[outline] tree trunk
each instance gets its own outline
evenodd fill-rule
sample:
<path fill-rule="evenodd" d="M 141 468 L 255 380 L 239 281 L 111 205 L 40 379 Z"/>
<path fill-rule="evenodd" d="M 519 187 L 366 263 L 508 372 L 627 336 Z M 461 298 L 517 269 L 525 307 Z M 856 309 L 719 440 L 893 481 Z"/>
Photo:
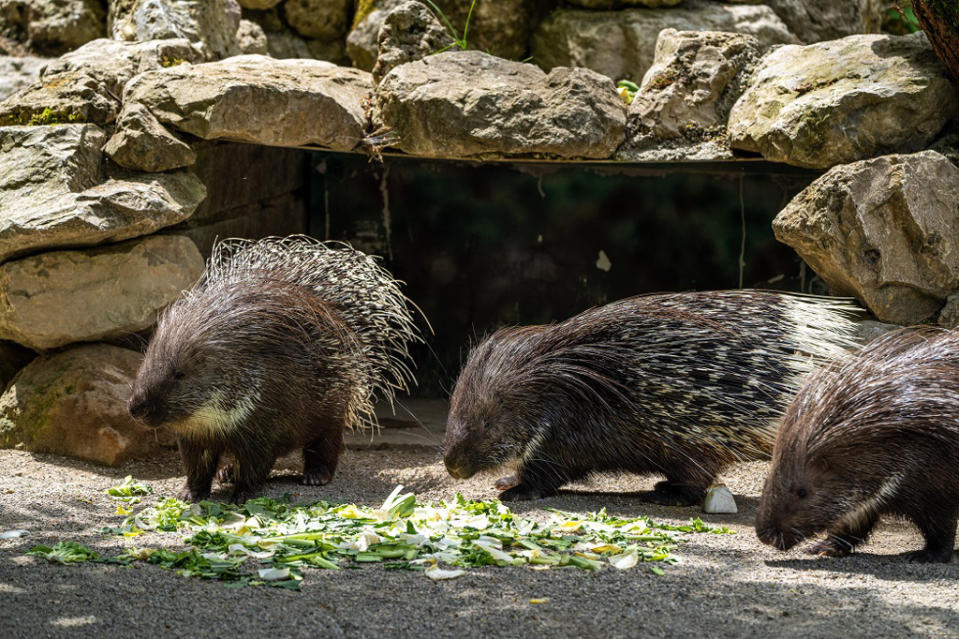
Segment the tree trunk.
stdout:
<path fill-rule="evenodd" d="M 959 83 L 959 13 L 954 2 L 941 0 L 913 0 L 913 10 L 919 23 L 937 55 L 946 67 L 954 82 Z"/>

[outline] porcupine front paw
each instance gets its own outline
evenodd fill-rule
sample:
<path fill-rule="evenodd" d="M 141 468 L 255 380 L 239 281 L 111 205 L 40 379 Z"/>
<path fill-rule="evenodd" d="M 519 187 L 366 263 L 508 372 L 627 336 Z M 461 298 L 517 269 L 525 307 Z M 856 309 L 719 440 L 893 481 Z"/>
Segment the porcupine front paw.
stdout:
<path fill-rule="evenodd" d="M 215 476 L 215 480 L 220 483 L 233 483 L 235 480 L 235 472 L 233 464 L 226 464 L 218 470 Z"/>
<path fill-rule="evenodd" d="M 556 495 L 559 491 L 555 488 L 524 484 L 520 484 L 509 488 L 500 493 L 499 498 L 502 501 L 529 501 Z"/>
<path fill-rule="evenodd" d="M 814 544 L 806 549 L 805 553 L 822 557 L 833 557 L 837 558 L 847 556 L 852 552 L 853 546 L 844 540 L 830 538 Z"/>
<path fill-rule="evenodd" d="M 333 478 L 333 472 L 326 468 L 314 467 L 305 470 L 300 482 L 302 485 L 315 486 L 327 485 Z"/>
<path fill-rule="evenodd" d="M 520 484 L 521 480 L 516 474 L 511 474 L 497 479 L 494 485 L 497 490 L 501 491 L 505 491 Z"/>
<path fill-rule="evenodd" d="M 205 492 L 195 491 L 197 492 L 192 491 L 188 485 L 184 485 L 177 494 L 177 499 L 186 502 L 190 502 L 192 503 L 201 501 L 209 497 L 209 491 Z"/>

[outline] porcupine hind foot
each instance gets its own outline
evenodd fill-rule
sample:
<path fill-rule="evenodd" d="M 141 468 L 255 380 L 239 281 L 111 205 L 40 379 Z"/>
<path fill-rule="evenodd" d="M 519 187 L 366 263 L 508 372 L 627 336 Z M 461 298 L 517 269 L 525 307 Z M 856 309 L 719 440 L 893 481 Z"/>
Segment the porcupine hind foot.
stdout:
<path fill-rule="evenodd" d="M 640 499 L 646 502 L 670 506 L 687 506 L 696 505 L 702 502 L 705 496 L 706 488 L 702 486 L 683 483 L 678 483 L 667 480 L 658 482 L 652 491 L 645 491 L 640 493 Z"/>
<path fill-rule="evenodd" d="M 334 475 L 343 446 L 342 429 L 338 434 L 331 436 L 325 436 L 317 438 L 308 443 L 303 449 L 304 459 L 304 468 L 301 484 L 315 486 L 324 485 L 330 482 Z"/>
<path fill-rule="evenodd" d="M 925 548 L 906 554 L 909 561 L 921 563 L 946 563 L 951 560 L 956 536 L 957 516 L 936 516 L 932 514 L 925 514 L 914 518 L 915 522 L 920 529 L 926 542 Z"/>

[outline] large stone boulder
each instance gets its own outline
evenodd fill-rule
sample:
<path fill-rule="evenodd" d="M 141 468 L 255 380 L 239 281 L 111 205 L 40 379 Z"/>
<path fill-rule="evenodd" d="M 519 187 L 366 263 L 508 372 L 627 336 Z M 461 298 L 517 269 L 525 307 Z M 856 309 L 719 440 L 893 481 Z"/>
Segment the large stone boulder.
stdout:
<path fill-rule="evenodd" d="M 22 447 L 33 452 L 53 453 L 112 466 L 118 465 L 131 458 L 150 457 L 175 444 L 173 434 L 166 428 L 154 430 L 133 420 L 127 410 L 130 389 L 142 356 L 135 351 L 105 344 L 92 344 L 38 357 L 21 371 L 0 398 L 0 448 Z"/>
<path fill-rule="evenodd" d="M 820 169 L 886 153 L 918 151 L 932 141 L 949 119 L 959 114 L 959 94 L 922 34 L 906 36 L 861 35 L 805 46 L 784 46 L 766 55 L 757 67 L 744 94 L 733 107 L 729 120 L 730 141 L 734 148 L 761 153 L 765 159 Z"/>
<path fill-rule="evenodd" d="M 42 55 L 59 55 L 105 35 L 105 16 L 100 0 L 0 0 L 0 36 L 22 42 L 31 50 Z"/>
<path fill-rule="evenodd" d="M 277 146 L 319 145 L 336 150 L 350 150 L 357 146 L 364 136 L 367 120 L 363 105 L 371 84 L 370 75 L 366 72 L 316 60 L 278 60 L 265 56 L 252 55 L 233 57 L 223 61 L 194 65 L 182 65 L 142 74 L 128 84 L 123 97 L 124 103 L 140 102 L 162 123 L 203 139 L 225 139 Z"/>
<path fill-rule="evenodd" d="M 448 48 L 453 45 L 454 41 L 447 28 L 442 25 L 430 9 L 420 2 L 411 0 L 390 11 L 383 23 L 378 35 L 378 56 L 372 71 L 373 82 L 378 83 L 391 70 L 399 65 L 418 60 L 434 53 Z"/>
<path fill-rule="evenodd" d="M 205 190 L 198 178 L 186 172 L 152 175 L 132 175 L 104 181 L 100 149 L 107 138 L 98 126 L 86 124 L 71 124 L 54 127 L 0 127 L 0 262 L 22 254 L 47 248 L 83 246 L 121 240 L 147 234 L 187 219 L 205 197 Z"/>
<path fill-rule="evenodd" d="M 475 4 L 466 35 L 467 47 L 510 59 L 520 59 L 526 57 L 529 39 L 534 25 L 545 3 L 540 0 L 482 0 Z M 378 54 L 378 35 L 387 15 L 407 0 L 376 0 L 371 11 L 359 14 L 347 38 L 346 46 L 349 57 L 357 68 L 372 70 Z M 450 22 L 457 37 L 462 37 L 471 3 L 460 0 L 436 0 L 436 4 Z M 441 47 L 431 53 L 442 51 Z"/>
<path fill-rule="evenodd" d="M 790 30 L 806 43 L 810 43 L 841 38 L 850 35 L 879 32 L 883 15 L 891 3 L 881 0 L 766 0 L 766 2 L 784 22 Z"/>
<path fill-rule="evenodd" d="M 110 0 L 108 27 L 111 37 L 118 40 L 141 41 L 160 39 L 185 39 L 195 43 L 208 59 L 217 59 L 241 53 L 237 38 L 242 9 L 236 0 Z"/>
<path fill-rule="evenodd" d="M 577 66 L 589 68 L 617 80 L 625 78 L 635 80 L 642 78 L 654 61 L 657 38 L 662 29 L 673 28 L 682 31 L 717 31 L 743 33 L 755 36 L 763 47 L 775 44 L 799 42 L 768 6 L 723 4 L 706 0 L 687 0 L 678 6 L 658 9 L 626 9 L 619 11 L 593 11 L 578 9 L 559 9 L 550 14 L 533 33 L 531 48 L 533 62 L 547 70 L 557 66 Z"/>
<path fill-rule="evenodd" d="M 746 78 L 759 57 L 760 45 L 756 38 L 745 34 L 665 29 L 660 33 L 654 63 L 647 73 L 629 108 L 627 141 L 617 153 L 617 159 L 634 161 L 707 160 L 729 159 L 733 156 L 726 139 L 726 123 L 730 109 L 743 90 Z"/>
<path fill-rule="evenodd" d="M 200 53 L 187 40 L 163 40 L 144 42 L 121 42 L 105 39 L 98 39 L 47 64 L 38 81 L 10 96 L 0 103 L 0 124 L 59 124 L 67 122 L 91 122 L 106 124 L 114 121 L 120 108 L 120 97 L 124 86 L 134 75 L 149 70 L 200 59 Z"/>
<path fill-rule="evenodd" d="M 186 237 L 155 235 L 149 237 L 87 250 L 49 252 L 0 264 L 0 339 L 7 339 L 36 350 L 48 349 L 79 341 L 93 341 L 122 336 L 148 328 L 154 323 L 157 312 L 195 282 L 203 270 L 203 259 L 193 242 Z"/>
<path fill-rule="evenodd" d="M 0 100 L 2 100 L 39 80 L 40 71 L 49 61 L 49 59 L 31 56 L 16 57 L 12 56 L 0 56 Z"/>
<path fill-rule="evenodd" d="M 774 218 L 773 227 L 777 239 L 793 247 L 826 283 L 834 294 L 855 296 L 881 320 L 901 324 L 911 324 L 927 320 L 942 306 L 947 296 L 959 289 L 959 170 L 943 156 L 932 150 L 909 155 L 891 155 L 834 167 L 799 194 Z"/>
<path fill-rule="evenodd" d="M 611 80 L 587 69 L 556 68 L 547 74 L 533 65 L 509 61 L 476 51 L 456 51 L 438 54 L 394 68 L 380 83 L 374 94 L 374 124 L 389 129 L 393 146 L 412 154 L 435 157 L 501 156 L 539 154 L 560 157 L 609 158 L 624 138 L 626 109 Z"/>

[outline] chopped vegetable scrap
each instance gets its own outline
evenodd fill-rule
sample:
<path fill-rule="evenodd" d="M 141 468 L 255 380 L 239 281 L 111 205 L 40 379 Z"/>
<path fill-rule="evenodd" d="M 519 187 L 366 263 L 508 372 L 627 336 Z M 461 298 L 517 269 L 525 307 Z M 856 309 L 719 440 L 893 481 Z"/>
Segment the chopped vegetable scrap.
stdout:
<path fill-rule="evenodd" d="M 646 518 L 616 518 L 602 511 L 584 516 L 551 509 L 549 521 L 543 522 L 517 516 L 499 501 L 474 501 L 457 494 L 451 502 L 417 504 L 415 494 L 404 493 L 399 485 L 379 508 L 321 501 L 310 504 L 296 504 L 287 499 L 252 498 L 243 507 L 206 501 L 190 505 L 170 497 L 126 517 L 120 526 L 100 531 L 134 538 L 148 532 L 181 534 L 189 550 L 133 548 L 118 556 L 105 558 L 79 543 L 61 541 L 52 547 L 36 546 L 27 553 L 67 565 L 87 561 L 127 564 L 141 560 L 175 570 L 181 575 L 225 581 L 229 586 L 264 585 L 298 589 L 306 568 L 337 569 L 363 563 L 382 563 L 386 569 L 422 570 L 432 580 L 451 580 L 466 574 L 464 569 L 485 566 L 530 566 L 535 569 L 571 567 L 594 571 L 610 566 L 623 571 L 644 562 L 674 563 L 678 560 L 671 553 L 679 543 L 674 533 L 731 533 L 727 528 L 713 528 L 696 519 L 681 527 L 655 523 Z M 664 574 L 660 567 L 649 566 L 654 574 Z M 260 563 L 261 568 L 251 569 L 246 562 Z M 121 488 L 134 486 L 127 480 Z"/>

